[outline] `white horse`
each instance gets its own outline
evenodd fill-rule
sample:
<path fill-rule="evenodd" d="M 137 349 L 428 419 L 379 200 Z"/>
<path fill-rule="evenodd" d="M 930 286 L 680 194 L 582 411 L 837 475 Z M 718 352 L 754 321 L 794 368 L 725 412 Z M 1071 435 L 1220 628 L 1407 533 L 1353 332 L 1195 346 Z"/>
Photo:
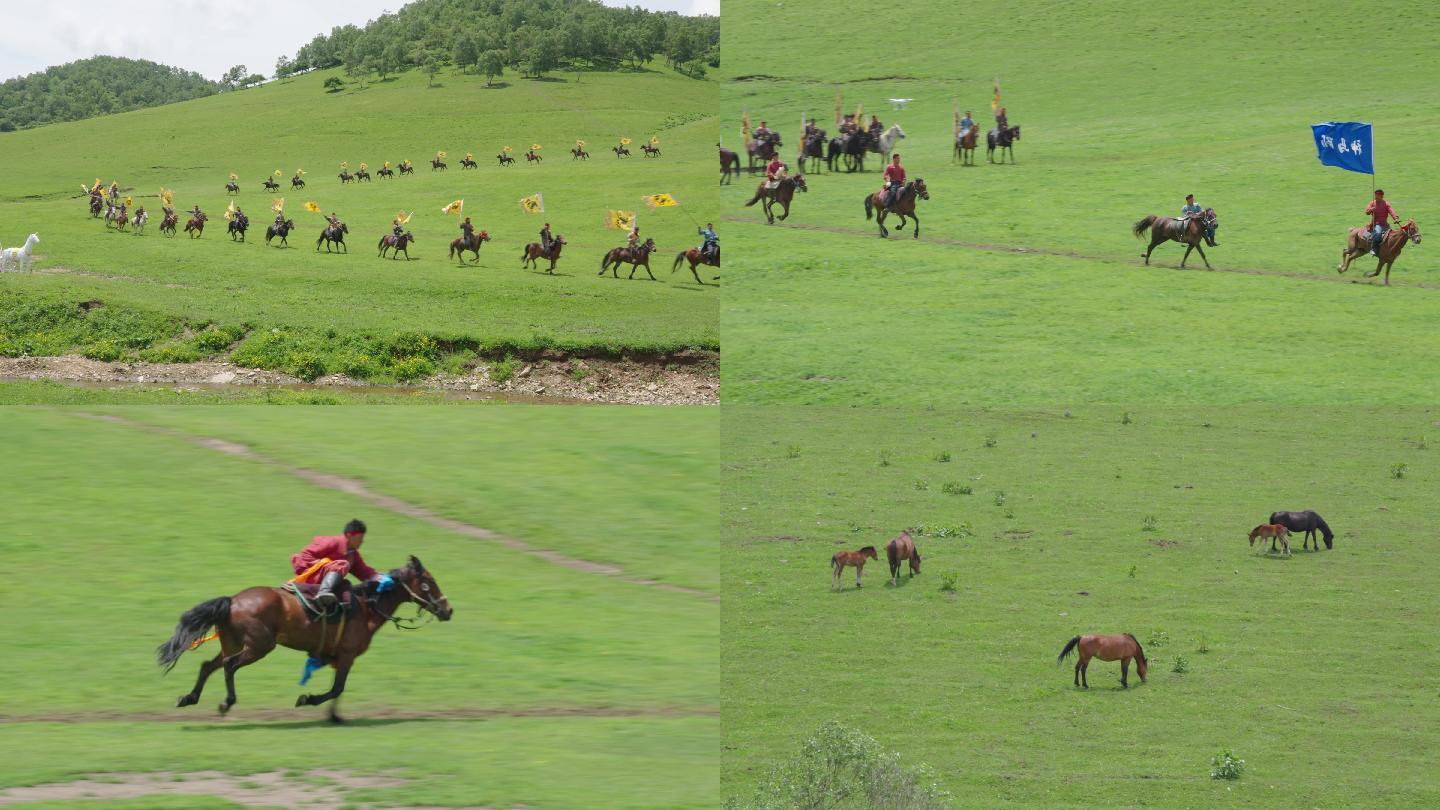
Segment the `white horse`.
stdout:
<path fill-rule="evenodd" d="M 893 124 L 880 135 L 878 142 L 878 151 L 882 154 L 884 166 L 890 163 L 890 157 L 899 140 L 904 139 L 906 136 L 902 128 L 897 124 Z"/>
<path fill-rule="evenodd" d="M 0 270 L 12 267 L 21 272 L 31 272 L 31 256 L 34 246 L 40 242 L 38 235 L 31 233 L 22 248 L 10 248 L 0 251 Z"/>
<path fill-rule="evenodd" d="M 133 233 L 143 235 L 143 230 L 145 225 L 148 220 L 148 213 L 142 209 L 133 216 L 131 220 L 131 224 L 134 229 Z"/>

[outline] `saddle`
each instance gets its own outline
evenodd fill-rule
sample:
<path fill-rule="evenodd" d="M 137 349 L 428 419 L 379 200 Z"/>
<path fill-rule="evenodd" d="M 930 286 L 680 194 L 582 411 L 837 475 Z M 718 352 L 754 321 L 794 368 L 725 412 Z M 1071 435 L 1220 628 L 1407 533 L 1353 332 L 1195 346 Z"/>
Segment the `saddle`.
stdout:
<path fill-rule="evenodd" d="M 296 595 L 309 618 L 313 621 L 323 619 L 329 622 L 336 622 L 342 618 L 348 618 L 353 616 L 359 600 L 349 582 L 343 578 L 333 591 L 337 599 L 336 607 L 327 614 L 322 614 L 318 605 L 314 600 L 320 589 L 319 583 L 288 583 L 283 587 Z"/>

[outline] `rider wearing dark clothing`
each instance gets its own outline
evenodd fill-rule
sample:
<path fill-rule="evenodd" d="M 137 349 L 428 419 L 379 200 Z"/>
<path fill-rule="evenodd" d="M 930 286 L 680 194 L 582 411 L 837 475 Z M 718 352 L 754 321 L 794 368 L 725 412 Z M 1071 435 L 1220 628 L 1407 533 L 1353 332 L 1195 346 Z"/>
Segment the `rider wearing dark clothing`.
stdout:
<path fill-rule="evenodd" d="M 552 238 L 550 230 L 550 223 L 546 222 L 539 233 L 542 249 L 548 253 L 552 242 Z"/>

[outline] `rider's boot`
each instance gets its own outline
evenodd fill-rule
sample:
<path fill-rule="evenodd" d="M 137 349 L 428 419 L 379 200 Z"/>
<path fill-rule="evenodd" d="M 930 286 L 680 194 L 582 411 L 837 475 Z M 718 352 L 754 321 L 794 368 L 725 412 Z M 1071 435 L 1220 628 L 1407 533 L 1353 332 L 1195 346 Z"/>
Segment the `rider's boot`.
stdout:
<path fill-rule="evenodd" d="M 331 571 L 324 575 L 320 584 L 320 588 L 315 597 L 315 601 L 325 612 L 334 608 L 338 601 L 334 591 L 343 575 L 337 571 Z"/>

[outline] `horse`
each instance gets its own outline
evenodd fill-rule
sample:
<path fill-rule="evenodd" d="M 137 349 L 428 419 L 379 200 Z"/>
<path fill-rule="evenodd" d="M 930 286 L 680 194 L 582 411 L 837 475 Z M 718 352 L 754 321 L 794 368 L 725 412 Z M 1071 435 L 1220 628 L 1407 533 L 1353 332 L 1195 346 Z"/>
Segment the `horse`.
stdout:
<path fill-rule="evenodd" d="M 651 280 L 656 280 L 651 271 L 649 264 L 650 255 L 656 250 L 656 245 L 653 239 L 648 239 L 641 245 L 634 248 L 628 246 L 615 248 L 609 251 L 602 260 L 602 267 L 598 275 L 602 276 L 607 269 L 611 269 L 614 277 L 618 278 L 618 268 L 621 263 L 629 263 L 633 266 L 628 278 L 633 279 L 636 271 L 642 266 L 646 269 Z"/>
<path fill-rule="evenodd" d="M 130 224 L 133 229 L 132 233 L 139 235 L 143 235 L 143 231 L 145 226 L 148 221 L 148 213 L 141 207 L 131 219 Z"/>
<path fill-rule="evenodd" d="M 296 227 L 293 220 L 287 219 L 278 227 L 272 223 L 267 227 L 265 239 L 265 243 L 269 245 L 274 237 L 279 237 L 281 241 L 280 245 L 288 248 L 288 233 Z"/>
<path fill-rule="evenodd" d="M 856 568 L 856 585 L 857 589 L 862 587 L 862 577 L 866 559 L 878 559 L 877 550 L 872 546 L 867 546 L 856 551 L 839 551 L 831 557 L 832 577 L 832 590 L 844 590 L 841 582 L 843 571 L 846 566 L 852 566 Z"/>
<path fill-rule="evenodd" d="M 1319 549 L 1319 541 L 1314 537 L 1317 530 L 1322 534 L 1327 549 L 1333 548 L 1333 540 L 1334 534 L 1323 518 L 1314 511 L 1292 512 L 1273 512 L 1269 518 L 1269 523 L 1282 525 L 1291 532 L 1305 532 L 1305 537 L 1301 548 L 1308 548 L 1310 542 L 1315 539 L 1315 550 Z"/>
<path fill-rule="evenodd" d="M 178 222 L 178 214 L 172 211 L 165 214 L 159 227 L 160 232 L 170 237 L 175 236 Z"/>
<path fill-rule="evenodd" d="M 623 145 L 617 145 L 610 150 L 616 154 L 617 158 L 631 156 L 631 152 Z"/>
<path fill-rule="evenodd" d="M 392 260 L 398 257 L 401 252 L 405 253 L 407 261 L 411 260 L 408 254 L 408 245 L 416 240 L 412 233 L 407 231 L 397 238 L 393 233 L 382 236 L 378 246 L 380 257 L 384 257 L 391 248 L 395 251 Z"/>
<path fill-rule="evenodd" d="M 864 172 L 865 155 L 874 148 L 874 138 L 866 130 L 860 130 L 843 137 L 831 139 L 826 157 L 828 169 L 835 172 L 835 162 L 840 159 L 848 172 Z"/>
<path fill-rule="evenodd" d="M 464 236 L 453 240 L 450 244 L 449 258 L 459 257 L 460 263 L 464 264 L 463 253 L 468 250 L 474 253 L 474 261 L 478 263 L 479 254 L 481 243 L 491 240 L 487 231 L 481 230 L 475 237 L 472 244 Z"/>
<path fill-rule="evenodd" d="M 826 132 L 818 129 L 815 133 L 803 140 L 797 158 L 797 164 L 802 172 L 806 171 L 806 160 L 811 162 L 809 173 L 819 173 L 821 164 L 825 159 Z"/>
<path fill-rule="evenodd" d="M 987 158 L 991 163 L 995 162 L 993 158 L 997 148 L 1001 149 L 1001 158 L 1000 163 L 1004 163 L 1004 155 L 1008 151 L 1011 163 L 1015 163 L 1013 152 L 1013 143 L 1021 138 L 1020 125 L 1003 128 L 991 129 L 987 134 Z"/>
<path fill-rule="evenodd" d="M 698 275 L 696 267 L 703 264 L 716 267 L 720 266 L 719 249 L 710 255 L 705 255 L 697 248 L 692 248 L 679 252 L 672 267 L 672 274 L 680 268 L 682 261 L 688 261 L 690 270 L 698 283 L 702 285 L 706 284 Z"/>
<path fill-rule="evenodd" d="M 409 161 L 405 161 L 398 167 L 399 175 L 413 174 L 415 170 L 413 164 L 409 163 Z"/>
<path fill-rule="evenodd" d="M 376 173 L 378 177 L 389 179 L 394 179 L 394 171 L 387 166 L 382 166 Z"/>
<path fill-rule="evenodd" d="M 1138 674 L 1143 684 L 1146 680 L 1148 663 L 1138 640 L 1130 632 L 1118 635 L 1093 635 L 1075 636 L 1066 644 L 1057 660 L 1057 667 L 1061 665 L 1066 657 L 1078 648 L 1079 657 L 1075 666 L 1075 685 L 1088 689 L 1087 671 L 1089 662 L 1092 658 L 1108 661 L 1120 660 L 1122 665 L 1121 688 L 1128 688 L 1128 668 L 1132 658 L 1136 660 Z"/>
<path fill-rule="evenodd" d="M 321 242 L 325 242 L 326 252 L 330 254 L 332 244 L 344 249 L 344 252 L 348 254 L 348 247 L 345 243 L 344 236 L 348 231 L 348 225 L 342 222 L 338 228 L 332 225 L 328 225 L 323 229 L 321 234 L 316 243 L 316 250 L 318 253 Z"/>
<path fill-rule="evenodd" d="M 588 152 L 578 147 L 570 148 L 570 152 L 572 155 L 572 160 L 588 160 L 590 156 Z"/>
<path fill-rule="evenodd" d="M 890 568 L 892 585 L 898 586 L 902 560 L 909 560 L 909 576 L 912 577 L 920 572 L 921 566 L 921 556 L 907 531 L 902 531 L 900 535 L 887 543 L 886 548 Z"/>
<path fill-rule="evenodd" d="M 1388 278 L 1391 267 L 1407 242 L 1412 241 L 1418 245 L 1421 241 L 1421 235 L 1415 220 L 1411 219 L 1402 227 L 1390 230 L 1382 236 L 1378 250 L 1378 261 L 1375 271 L 1365 274 L 1365 278 L 1375 277 L 1384 269 L 1384 285 L 1388 286 Z M 1352 228 L 1349 232 L 1347 247 L 1342 250 L 1342 259 L 1337 271 L 1343 275 L 1353 260 L 1368 253 L 1371 245 L 1370 231 L 1366 228 Z"/>
<path fill-rule="evenodd" d="M 779 219 L 784 220 L 788 218 L 791 203 L 797 190 L 801 192 L 809 192 L 803 175 L 797 174 L 784 177 L 779 180 L 775 189 L 768 188 L 768 182 L 763 182 L 758 186 L 754 196 L 745 205 L 752 206 L 758 201 L 763 201 L 762 208 L 767 218 L 768 224 L 774 224 L 776 220 L 773 210 L 773 205 L 778 204 L 783 207 L 783 212 Z"/>
<path fill-rule="evenodd" d="M 184 653 L 197 646 L 213 626 L 221 646 L 217 655 L 201 664 L 194 688 L 176 701 L 177 708 L 197 704 L 208 677 L 223 665 L 227 694 L 217 711 L 224 716 L 237 702 L 234 681 L 236 671 L 268 655 L 278 644 L 327 661 L 336 668 L 332 689 L 319 695 L 301 694 L 295 706 L 317 705 L 339 698 L 356 659 L 368 649 L 376 632 L 389 622 L 408 629 L 407 620 L 395 616 L 401 604 L 410 602 L 444 622 L 452 619 L 453 609 L 431 574 L 413 554 L 405 566 L 388 572 L 394 584 L 381 594 L 376 583 L 357 590 L 353 615 L 338 621 L 332 636 L 326 621 L 311 620 L 298 594 L 281 587 L 250 587 L 232 596 L 221 596 L 201 603 L 182 614 L 172 637 L 157 648 L 157 660 L 164 673 L 170 672 Z M 329 717 L 334 722 L 342 722 L 332 704 Z"/>
<path fill-rule="evenodd" d="M 1207 269 L 1213 269 L 1209 264 L 1201 246 L 1204 236 L 1204 222 L 1215 222 L 1215 212 L 1207 207 L 1200 217 L 1181 219 L 1149 215 L 1138 221 L 1132 228 L 1134 235 L 1138 238 L 1149 228 L 1152 241 L 1143 257 L 1147 266 L 1150 255 L 1157 246 L 1167 241 L 1173 240 L 1188 245 L 1180 265 L 1181 269 L 1185 266 L 1185 262 L 1192 250 L 1198 251 L 1206 265 Z"/>
<path fill-rule="evenodd" d="M 478 163 L 470 157 L 468 156 L 461 159 L 462 170 L 478 168 Z"/>
<path fill-rule="evenodd" d="M 734 175 L 739 175 L 741 168 L 740 159 L 737 153 L 728 149 L 720 148 L 719 152 L 721 172 L 720 184 L 726 184 L 732 181 L 732 165 Z"/>
<path fill-rule="evenodd" d="M 779 148 L 782 144 L 781 137 L 778 133 L 772 132 L 762 139 L 747 142 L 746 147 L 749 163 L 749 171 L 753 174 L 757 169 L 757 162 L 761 167 L 779 154 Z"/>
<path fill-rule="evenodd" d="M 956 137 L 952 162 L 957 159 L 964 165 L 974 165 L 974 153 L 977 143 L 977 134 L 978 128 L 972 125 Z"/>
<path fill-rule="evenodd" d="M 431 159 L 432 167 L 432 172 L 438 170 L 445 170 L 449 167 L 444 162 L 437 157 Z"/>
<path fill-rule="evenodd" d="M 640 146 L 646 157 L 657 157 L 661 156 L 661 149 L 657 146 L 652 146 L 647 143 Z"/>
<path fill-rule="evenodd" d="M 291 181 L 292 189 L 300 189 L 306 187 L 305 181 L 298 175 L 292 177 Z"/>
<path fill-rule="evenodd" d="M 237 233 L 241 242 L 245 242 L 245 233 L 248 228 L 248 217 L 238 216 L 229 221 L 227 228 L 227 232 L 233 240 L 235 242 Z"/>
<path fill-rule="evenodd" d="M 102 212 L 103 202 L 101 195 L 97 194 L 91 194 L 89 200 L 89 210 L 92 218 L 98 218 Z"/>
<path fill-rule="evenodd" d="M 875 149 L 882 155 L 884 164 L 888 165 L 890 161 L 890 156 L 899 140 L 904 139 L 906 136 L 902 128 L 897 124 L 891 124 L 875 141 Z"/>
<path fill-rule="evenodd" d="M 27 238 L 23 246 L 7 248 L 0 252 L 0 271 L 11 266 L 18 272 L 33 272 L 31 264 L 34 247 L 39 244 L 40 240 L 37 234 L 32 233 Z"/>
<path fill-rule="evenodd" d="M 1289 530 L 1283 524 L 1260 524 L 1250 531 L 1248 536 L 1250 545 L 1253 549 L 1257 538 L 1262 539 L 1261 548 L 1263 552 L 1263 539 L 1269 537 L 1272 541 L 1271 551 L 1275 551 L 1275 541 L 1278 540 L 1282 554 L 1286 555 L 1290 554 L 1288 539 Z"/>
<path fill-rule="evenodd" d="M 111 221 L 117 231 L 124 231 L 129 222 L 126 205 L 122 204 L 112 212 Z"/>
<path fill-rule="evenodd" d="M 929 199 L 928 191 L 922 178 L 918 178 L 904 185 L 898 193 L 898 199 L 891 204 L 888 212 L 881 202 L 882 191 L 865 195 L 864 204 L 867 222 L 874 213 L 879 228 L 881 238 L 888 238 L 888 230 L 883 223 L 888 213 L 892 211 L 901 218 L 896 230 L 904 230 L 907 216 L 915 220 L 915 228 L 912 237 L 919 238 L 919 219 L 915 212 L 915 208 L 918 199 Z"/>
<path fill-rule="evenodd" d="M 371 182 L 372 178 L 369 172 L 364 169 L 358 169 L 354 175 L 356 182 L 362 181 Z"/>
<path fill-rule="evenodd" d="M 515 163 L 515 159 L 512 157 L 504 153 L 499 153 L 497 157 L 500 166 L 504 166 Z"/>
<path fill-rule="evenodd" d="M 201 213 L 188 219 L 187 224 L 184 230 L 189 234 L 191 239 L 200 238 L 203 234 L 204 225 L 208 218 L 205 214 Z"/>
<path fill-rule="evenodd" d="M 264 182 L 263 185 L 267 191 L 272 192 L 277 191 L 280 186 L 272 177 L 267 177 Z"/>
<path fill-rule="evenodd" d="M 550 247 L 547 252 L 538 242 L 527 243 L 522 256 L 522 268 L 527 265 L 538 270 L 537 260 L 543 258 L 550 260 L 550 265 L 546 272 L 552 275 L 565 241 L 558 235 L 550 241 Z"/>
<path fill-rule="evenodd" d="M 355 177 L 346 170 L 342 169 L 338 176 L 342 184 L 342 185 L 353 181 Z"/>
<path fill-rule="evenodd" d="M 228 194 L 233 195 L 238 194 L 239 190 L 238 182 L 234 181 L 228 181 L 225 187 Z"/>
<path fill-rule="evenodd" d="M 120 213 L 122 207 L 107 201 L 104 217 L 104 223 L 107 229 L 111 228 L 115 223 Z"/>
<path fill-rule="evenodd" d="M 529 150 L 525 155 L 527 163 L 537 163 L 543 161 L 543 157 L 532 150 Z"/>

